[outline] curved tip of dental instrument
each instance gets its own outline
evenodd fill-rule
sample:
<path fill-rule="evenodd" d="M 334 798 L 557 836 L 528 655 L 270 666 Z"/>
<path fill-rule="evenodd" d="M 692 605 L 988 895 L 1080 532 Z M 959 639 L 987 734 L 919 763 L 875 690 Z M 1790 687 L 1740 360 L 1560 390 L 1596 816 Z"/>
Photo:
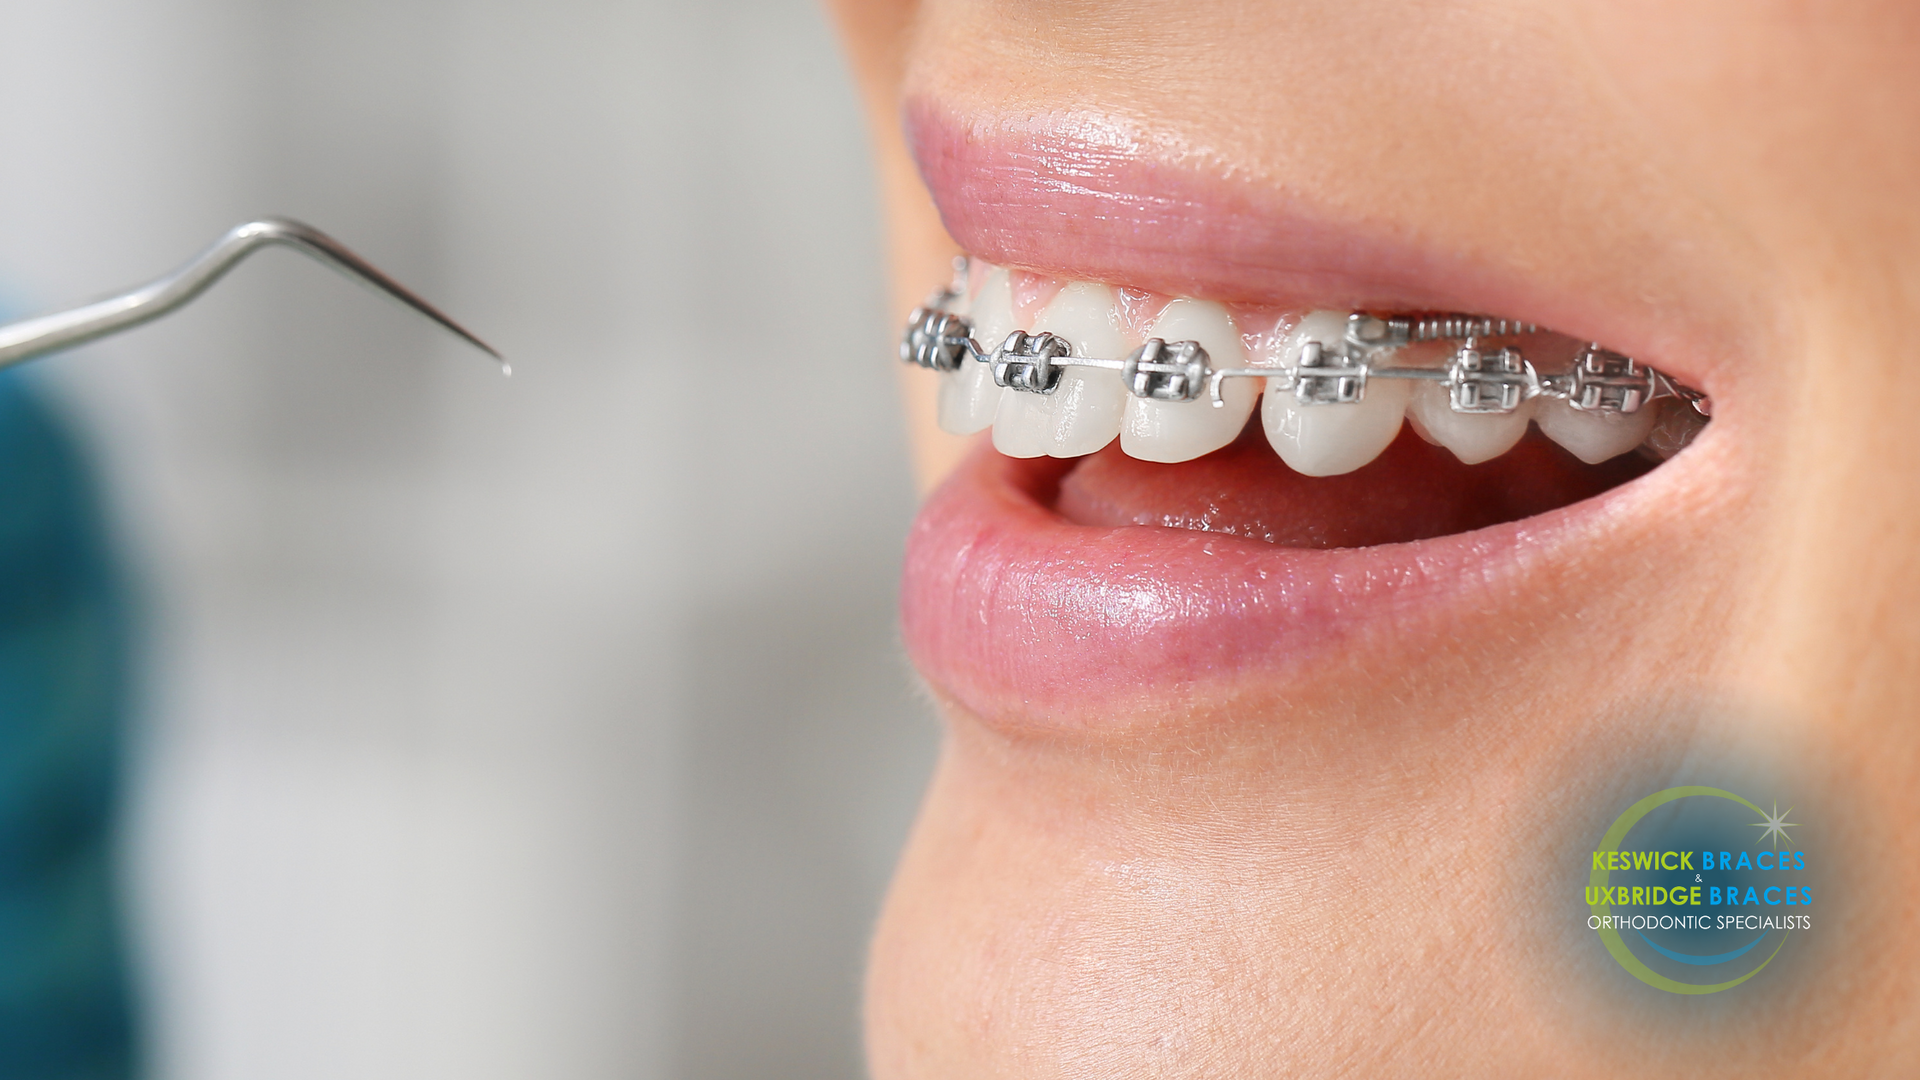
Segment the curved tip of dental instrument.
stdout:
<path fill-rule="evenodd" d="M 490 356 L 499 364 L 504 375 L 511 375 L 511 367 L 500 352 L 427 301 L 393 279 L 324 232 L 297 220 L 279 217 L 268 217 L 236 226 L 215 248 L 237 243 L 249 247 L 261 244 L 274 243 L 295 247 L 370 285 L 439 325 Z"/>
<path fill-rule="evenodd" d="M 102 338 L 154 320 L 194 300 L 252 251 L 271 245 L 291 246 L 399 301 L 495 359 L 505 369 L 506 361 L 493 347 L 331 237 L 304 223 L 284 218 L 264 218 L 234 227 L 205 251 L 166 276 L 134 290 L 78 307 L 0 325 L 0 367 Z"/>

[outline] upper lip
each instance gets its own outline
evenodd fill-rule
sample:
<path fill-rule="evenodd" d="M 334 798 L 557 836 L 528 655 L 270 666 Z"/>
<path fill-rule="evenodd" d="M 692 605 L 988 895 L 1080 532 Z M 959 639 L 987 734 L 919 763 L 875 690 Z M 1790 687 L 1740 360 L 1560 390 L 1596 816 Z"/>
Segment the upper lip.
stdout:
<path fill-rule="evenodd" d="M 1421 222 L 1399 218 L 1395 206 L 1337 207 L 1311 193 L 1294 192 L 1162 157 L 1150 143 L 1099 117 L 1054 114 L 1036 123 L 992 123 L 955 114 L 929 96 L 910 97 L 903 114 L 910 148 L 949 234 L 966 251 L 992 263 L 1020 267 L 1071 279 L 1102 281 L 1172 295 L 1275 308 L 1463 311 L 1518 319 L 1606 345 L 1651 364 L 1720 400 L 1720 368 L 1739 348 L 1746 324 L 1697 305 L 1683 308 L 1637 299 L 1599 295 L 1526 264 L 1502 261 L 1488 252 L 1427 242 Z"/>
<path fill-rule="evenodd" d="M 1663 576 L 1705 572 L 1709 557 L 1688 519 L 1710 514 L 1733 485 L 1702 483 L 1703 472 L 1727 473 L 1726 439 L 1706 438 L 1677 462 L 1592 500 L 1472 533 L 1364 549 L 1298 551 L 1228 536 L 1149 528 L 1107 529 L 1067 524 L 1044 505 L 1049 465 L 976 454 L 927 505 L 910 541 L 903 598 L 905 639 L 917 665 L 939 692 L 974 715 L 1005 728 L 1111 733 L 1201 724 L 1256 697 L 1353 719 L 1354 703 L 1378 697 L 1473 695 L 1483 678 L 1465 641 L 1528 640 L 1531 649 L 1578 649 L 1580 627 L 1562 616 L 1634 602 L 1607 565 L 1634 567 L 1636 590 L 1658 590 Z M 1658 318 L 1505 269 L 1496 259 L 1424 247 L 1411 223 L 1396 222 L 1389 207 L 1341 215 L 1256 185 L 1154 159 L 1148 151 L 1073 123 L 1032 126 L 969 124 L 924 97 L 908 103 L 909 141 L 950 234 L 969 252 L 997 263 L 1203 299 L 1294 308 L 1352 307 L 1473 311 L 1533 321 L 1625 350 L 1716 396 L 1728 345 L 1711 315 Z"/>

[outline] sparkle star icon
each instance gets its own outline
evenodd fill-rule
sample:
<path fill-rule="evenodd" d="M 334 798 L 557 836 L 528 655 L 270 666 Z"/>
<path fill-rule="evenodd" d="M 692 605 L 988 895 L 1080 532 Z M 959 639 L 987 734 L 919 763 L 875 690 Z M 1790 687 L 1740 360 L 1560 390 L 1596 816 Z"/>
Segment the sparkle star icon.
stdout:
<path fill-rule="evenodd" d="M 1797 827 L 1798 823 L 1789 822 L 1784 819 L 1793 811 L 1791 806 L 1787 812 L 1779 812 L 1776 800 L 1772 805 L 1772 813 L 1763 812 L 1767 820 L 1752 824 L 1763 830 L 1760 840 L 1765 841 L 1772 839 L 1774 848 L 1778 848 L 1778 843 L 1783 839 L 1792 842 L 1785 830 L 1792 827 Z"/>

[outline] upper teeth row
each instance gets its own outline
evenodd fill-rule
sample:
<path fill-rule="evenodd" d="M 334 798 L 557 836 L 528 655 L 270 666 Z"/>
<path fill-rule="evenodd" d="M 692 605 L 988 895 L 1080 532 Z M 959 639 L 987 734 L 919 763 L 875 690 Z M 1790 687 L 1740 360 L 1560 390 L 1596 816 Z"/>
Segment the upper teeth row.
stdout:
<path fill-rule="evenodd" d="M 1353 404 L 1363 400 L 1369 379 L 1433 380 L 1448 389 L 1450 409 L 1463 414 L 1508 414 L 1533 397 L 1561 398 L 1581 411 L 1632 413 L 1661 398 L 1686 399 L 1705 416 L 1710 412 L 1709 399 L 1658 371 L 1592 342 L 1582 349 L 1567 373 L 1542 377 L 1515 347 L 1483 349 L 1477 338 L 1537 332 L 1536 326 L 1478 317 L 1457 316 L 1418 322 L 1461 325 L 1463 331 L 1414 340 L 1407 334 L 1415 319 L 1350 313 L 1345 338 L 1334 347 L 1313 339 L 1301 343 L 1294 365 L 1276 368 L 1215 368 L 1201 343 L 1150 338 L 1124 359 L 1073 356 L 1071 343 L 1056 334 L 1014 330 L 989 353 L 973 337 L 972 321 L 933 305 L 913 309 L 900 349 L 902 360 L 938 371 L 956 371 L 967 357 L 990 364 L 996 385 L 1030 393 L 1053 394 L 1065 367 L 1119 370 L 1126 388 L 1137 397 L 1167 401 L 1197 401 L 1204 389 L 1214 408 L 1225 408 L 1221 387 L 1225 379 L 1258 377 L 1286 382 L 1301 405 Z M 1464 341 L 1441 368 L 1376 366 L 1374 356 L 1420 340 L 1439 340 L 1443 335 Z"/>
<path fill-rule="evenodd" d="M 1603 460 L 1643 442 L 1653 425 L 1634 416 L 1661 399 L 1685 401 L 1704 417 L 1711 405 L 1704 395 L 1647 366 L 1593 343 L 1580 348 L 1566 372 L 1543 376 L 1516 346 L 1485 347 L 1480 339 L 1537 334 L 1533 325 L 1477 316 L 1377 316 L 1366 313 L 1313 312 L 1301 320 L 1272 364 L 1248 367 L 1216 363 L 1216 353 L 1243 358 L 1237 333 L 1218 333 L 1226 311 L 1198 301 L 1175 301 L 1152 329 L 1159 332 L 1122 357 L 1110 312 L 1111 290 L 1084 282 L 1066 287 L 1036 322 L 1047 329 L 1008 329 L 1012 313 L 1006 271 L 992 270 L 974 297 L 946 289 L 912 313 L 899 350 L 902 360 L 951 375 L 943 392 L 942 425 L 966 433 L 993 423 L 1001 450 L 1020 455 L 1076 456 L 1097 449 L 1118 434 L 1130 455 L 1157 460 L 1182 460 L 1216 448 L 1238 434 L 1254 399 L 1228 380 L 1265 379 L 1268 403 L 1269 437 L 1288 464 L 1316 476 L 1348 471 L 1371 460 L 1397 432 L 1409 404 L 1420 432 L 1470 462 L 1497 456 L 1519 439 L 1529 418 L 1582 458 Z M 1172 417 L 1160 415 L 1160 403 L 1189 403 L 1203 397 L 1238 417 L 1218 416 L 1202 449 L 1191 438 L 1153 439 Z M 1382 362 L 1409 345 L 1429 341 L 1460 342 L 1441 367 L 1389 366 Z M 987 375 L 1011 400 L 992 395 L 992 416 L 981 416 Z M 1168 318 L 1180 306 L 1217 309 L 1208 317 Z M 1540 397 L 1564 404 L 1536 415 L 1530 405 Z M 1193 338 L 1169 341 L 1174 334 L 1197 329 L 1216 346 Z M 1125 412 L 1130 423 L 1105 423 L 1096 414 Z M 1066 385 L 1072 401 L 1042 402 Z"/>

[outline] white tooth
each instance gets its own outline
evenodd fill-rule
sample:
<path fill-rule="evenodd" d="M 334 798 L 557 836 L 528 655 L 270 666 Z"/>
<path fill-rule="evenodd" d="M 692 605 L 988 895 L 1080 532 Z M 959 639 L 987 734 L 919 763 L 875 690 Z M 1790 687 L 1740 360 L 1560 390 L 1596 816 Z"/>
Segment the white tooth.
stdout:
<path fill-rule="evenodd" d="M 1438 383 L 1423 381 L 1413 387 L 1407 414 L 1415 430 L 1430 442 L 1448 449 L 1462 462 L 1470 465 L 1487 461 L 1506 453 L 1524 436 L 1535 410 L 1533 401 L 1524 402 L 1511 414 L 1473 414 L 1456 412 L 1451 408 L 1449 390 Z"/>
<path fill-rule="evenodd" d="M 1533 418 L 1543 434 L 1588 464 L 1598 464 L 1635 448 L 1647 439 L 1657 419 L 1655 409 L 1645 407 L 1631 414 L 1603 413 L 1575 410 L 1563 400 L 1540 400 Z"/>
<path fill-rule="evenodd" d="M 976 362 L 968 355 L 958 370 L 942 375 L 938 395 L 938 423 L 942 429 L 956 435 L 970 435 L 992 424 L 1001 389 L 994 384 L 990 365 Z"/>
<path fill-rule="evenodd" d="M 1307 476 L 1332 476 L 1352 472 L 1373 460 L 1393 442 L 1401 427 L 1409 400 L 1408 379 L 1370 379 L 1360 403 L 1301 406 L 1283 380 L 1268 380 L 1261 420 L 1269 442 L 1289 467 Z M 1325 345 L 1336 345 L 1343 339 L 1347 320 L 1346 312 L 1321 311 L 1308 314 L 1282 344 L 1280 356 L 1291 365 L 1306 342 L 1318 341 Z"/>
<path fill-rule="evenodd" d="M 1209 397 L 1183 402 L 1154 401 L 1128 395 L 1120 436 L 1122 451 L 1137 459 L 1161 462 L 1178 462 L 1197 458 L 1232 443 L 1244 427 L 1259 395 L 1259 383 L 1256 379 L 1239 378 L 1222 381 L 1223 408 L 1213 408 Z M 1240 334 L 1224 307 L 1214 302 L 1180 299 L 1167 305 L 1145 336 L 1172 342 L 1190 340 L 1200 343 L 1214 368 L 1239 368 L 1247 365 Z"/>
<path fill-rule="evenodd" d="M 941 428 L 953 434 L 966 435 L 981 431 L 993 424 L 1002 389 L 994 384 L 990 365 L 976 361 L 969 353 L 963 360 L 958 370 L 942 375 L 938 395 L 937 419 Z M 996 267 L 986 275 L 979 290 L 970 298 L 970 311 L 974 326 L 973 336 L 983 349 L 992 351 L 1014 328 L 1013 304 L 1008 272 Z"/>
<path fill-rule="evenodd" d="M 1069 367 L 1062 371 L 1057 389 L 1048 396 L 1007 390 L 1000 400 L 994 423 L 994 445 L 1001 453 L 1014 457 L 1077 457 L 1101 450 L 1119 433 L 1128 395 L 1117 371 Z M 1091 283 L 1073 283 L 1065 286 L 1034 321 L 1033 332 L 1052 332 L 1071 344 L 1074 356 L 1121 359 L 1131 350 L 1121 325 L 1117 299 L 1109 287 Z"/>
<path fill-rule="evenodd" d="M 1421 439 L 1429 445 L 1436 446 L 1442 446 L 1441 442 L 1423 427 L 1414 415 L 1411 409 L 1409 409 L 1408 416 L 1409 425 Z"/>

